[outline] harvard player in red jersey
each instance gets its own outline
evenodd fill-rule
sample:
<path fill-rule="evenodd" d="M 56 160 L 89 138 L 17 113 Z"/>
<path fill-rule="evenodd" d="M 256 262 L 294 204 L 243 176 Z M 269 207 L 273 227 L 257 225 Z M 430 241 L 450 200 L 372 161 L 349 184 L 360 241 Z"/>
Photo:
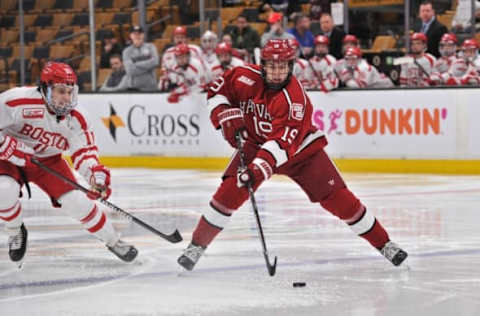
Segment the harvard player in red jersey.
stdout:
<path fill-rule="evenodd" d="M 408 254 L 390 240 L 387 233 L 380 223 L 348 188 L 336 168 L 323 149 L 327 142 L 325 136 L 312 125 L 312 105 L 301 84 L 292 74 L 295 57 L 295 51 L 286 40 L 273 39 L 267 42 L 261 52 L 262 66 L 241 66 L 228 71 L 211 86 L 208 92 L 208 106 L 215 129 L 222 129 L 223 137 L 235 148 L 237 132 L 245 136 L 243 150 L 249 167 L 238 175 L 237 171 L 239 166 L 239 154 L 234 155 L 223 176 L 223 181 L 211 200 L 193 233 L 191 242 L 178 259 L 178 263 L 188 270 L 192 270 L 206 248 L 228 223 L 232 215 L 248 198 L 247 184 L 251 184 L 254 190 L 275 173 L 286 175 L 300 185 L 312 202 L 319 203 L 325 209 L 341 219 L 357 234 L 365 239 L 395 265 L 400 265 Z"/>
<path fill-rule="evenodd" d="M 93 201 L 101 197 L 108 198 L 111 192 L 110 185 L 110 171 L 99 163 L 93 132 L 81 109 L 76 109 L 78 89 L 76 76 L 71 67 L 62 63 L 50 62 L 41 70 L 40 87 L 22 87 L 10 89 L 0 95 L 0 219 L 5 222 L 5 228 L 9 237 L 8 242 L 10 259 L 20 265 L 27 249 L 27 230 L 23 222 L 23 214 L 20 199 L 22 185 L 26 185 L 29 192 L 28 182 L 33 183 L 40 187 L 51 199 L 54 206 L 65 210 L 68 214 L 82 223 L 83 227 L 105 243 L 108 249 L 124 261 L 131 261 L 138 255 L 135 247 L 122 242 L 105 214 Z M 68 164 L 62 157 L 62 153 L 70 153 L 75 169 L 84 177 L 91 187 L 88 197 L 81 192 L 31 163 L 30 158 L 34 157 L 42 163 L 71 180 L 76 181 Z"/>

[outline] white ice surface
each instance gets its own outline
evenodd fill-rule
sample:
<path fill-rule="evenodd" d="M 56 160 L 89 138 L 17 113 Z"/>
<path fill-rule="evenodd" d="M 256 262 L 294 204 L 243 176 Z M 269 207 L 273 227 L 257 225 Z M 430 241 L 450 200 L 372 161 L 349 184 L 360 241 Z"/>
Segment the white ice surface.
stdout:
<path fill-rule="evenodd" d="M 275 177 L 263 186 L 256 195 L 271 257 L 278 256 L 277 274 L 272 278 L 267 274 L 254 219 L 248 203 L 235 214 L 230 226 L 222 232 L 209 248 L 192 273 L 182 272 L 175 260 L 187 244 L 200 215 L 220 181 L 220 173 L 185 170 L 174 171 L 131 169 L 115 169 L 113 173 L 113 202 L 162 231 L 172 232 L 176 226 L 186 239 L 181 244 L 171 244 L 109 211 L 109 216 L 128 242 L 134 243 L 139 249 L 139 257 L 133 264 L 125 264 L 112 255 L 100 242 L 83 231 L 79 225 L 60 210 L 51 208 L 48 198 L 34 186 L 32 200 L 23 199 L 25 223 L 29 231 L 29 246 L 23 269 L 18 271 L 8 259 L 5 234 L 0 226 L 0 315 L 289 315 L 456 315 L 480 315 L 480 177 L 463 176 L 350 174 L 345 176 L 347 183 L 388 230 L 391 238 L 409 252 L 409 268 L 395 268 L 363 240 L 353 234 L 347 226 L 315 204 L 311 204 L 304 193 L 292 182 L 282 177 Z M 292 288 L 294 281 L 307 282 L 305 288 Z"/>

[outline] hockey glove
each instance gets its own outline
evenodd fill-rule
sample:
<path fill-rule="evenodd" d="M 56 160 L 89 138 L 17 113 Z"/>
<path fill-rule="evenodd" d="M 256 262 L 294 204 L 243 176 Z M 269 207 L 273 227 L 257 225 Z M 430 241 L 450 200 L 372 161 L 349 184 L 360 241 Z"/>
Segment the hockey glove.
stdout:
<path fill-rule="evenodd" d="M 89 181 L 91 188 L 90 192 L 86 195 L 91 199 L 96 200 L 99 198 L 108 199 L 111 194 L 110 181 L 110 171 L 105 166 L 101 165 L 97 165 L 90 168 L 91 174 Z"/>
<path fill-rule="evenodd" d="M 251 185 L 252 188 L 258 185 L 265 180 L 269 179 L 273 173 L 272 167 L 268 163 L 262 159 L 256 158 L 254 162 L 249 164 L 247 168 L 243 170 L 239 170 L 237 177 L 237 186 L 239 187 Z"/>
<path fill-rule="evenodd" d="M 28 166 L 30 164 L 30 160 L 34 153 L 33 149 L 29 148 L 25 144 L 10 136 L 6 135 L 5 137 L 0 136 L 0 160 L 4 160 L 9 162 L 15 165 L 22 167 Z"/>
<path fill-rule="evenodd" d="M 219 113 L 218 116 L 219 123 L 221 127 L 223 136 L 228 142 L 232 147 L 237 148 L 236 135 L 239 131 L 242 138 L 247 139 L 248 135 L 246 131 L 242 110 L 238 108 L 229 108 Z"/>

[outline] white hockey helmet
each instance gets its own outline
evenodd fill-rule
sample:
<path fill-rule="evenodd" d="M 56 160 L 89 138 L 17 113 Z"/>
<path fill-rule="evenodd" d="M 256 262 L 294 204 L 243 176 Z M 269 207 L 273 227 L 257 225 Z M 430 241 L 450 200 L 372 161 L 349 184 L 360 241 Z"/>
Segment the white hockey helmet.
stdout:
<path fill-rule="evenodd" d="M 202 35 L 201 40 L 201 45 L 204 50 L 209 51 L 213 51 L 215 48 L 217 44 L 218 40 L 218 36 L 213 32 L 209 30 L 208 30 Z"/>

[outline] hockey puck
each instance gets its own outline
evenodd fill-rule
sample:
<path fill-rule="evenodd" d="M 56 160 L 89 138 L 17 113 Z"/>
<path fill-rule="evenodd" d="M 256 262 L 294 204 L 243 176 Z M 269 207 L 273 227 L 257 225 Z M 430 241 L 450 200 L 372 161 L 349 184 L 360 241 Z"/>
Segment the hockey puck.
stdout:
<path fill-rule="evenodd" d="M 306 285 L 306 283 L 304 282 L 293 282 L 293 287 L 305 287 Z"/>

